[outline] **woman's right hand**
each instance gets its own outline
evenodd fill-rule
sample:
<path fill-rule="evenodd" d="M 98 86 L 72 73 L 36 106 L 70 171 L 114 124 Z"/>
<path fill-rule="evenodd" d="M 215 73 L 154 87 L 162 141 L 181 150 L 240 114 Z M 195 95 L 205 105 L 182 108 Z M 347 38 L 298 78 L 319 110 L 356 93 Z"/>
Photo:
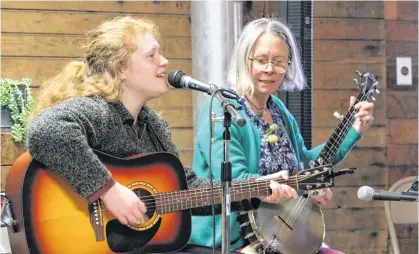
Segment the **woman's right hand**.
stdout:
<path fill-rule="evenodd" d="M 121 224 L 127 225 L 128 223 L 132 224 L 136 224 L 143 223 L 144 215 L 146 211 L 146 206 L 139 198 L 135 193 L 126 187 L 116 182 L 108 191 L 103 194 L 100 198 L 103 202 L 108 210 L 110 212 L 118 219 Z"/>
<path fill-rule="evenodd" d="M 269 186 L 271 188 L 272 192 L 271 196 L 261 197 L 263 201 L 271 203 L 278 203 L 282 201 L 282 200 L 291 199 L 295 199 L 299 196 L 298 195 L 294 188 L 291 187 L 285 184 L 280 184 L 276 181 L 274 180 L 288 180 L 288 171 L 283 170 L 283 171 L 268 175 L 258 179 L 256 180 L 268 179 L 272 179 Z"/>

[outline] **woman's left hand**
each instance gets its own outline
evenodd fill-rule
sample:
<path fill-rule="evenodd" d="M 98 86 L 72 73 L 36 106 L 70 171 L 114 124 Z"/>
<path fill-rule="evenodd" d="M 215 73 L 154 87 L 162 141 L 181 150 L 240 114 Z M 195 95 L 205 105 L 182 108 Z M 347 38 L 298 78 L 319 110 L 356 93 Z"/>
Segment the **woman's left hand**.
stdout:
<path fill-rule="evenodd" d="M 355 121 L 353 125 L 354 128 L 361 134 L 367 131 L 373 122 L 374 119 L 373 114 L 374 108 L 374 104 L 370 102 L 366 101 L 364 101 L 357 103 L 354 107 L 355 109 L 359 109 L 358 113 L 355 114 Z M 350 96 L 350 108 L 355 103 L 356 99 L 354 96 Z"/>
<path fill-rule="evenodd" d="M 327 205 L 331 200 L 333 196 L 333 195 L 330 189 L 328 188 L 324 189 L 320 189 L 309 192 L 309 194 L 310 196 L 319 207 L 323 207 Z M 316 195 L 313 194 L 315 191 Z"/>

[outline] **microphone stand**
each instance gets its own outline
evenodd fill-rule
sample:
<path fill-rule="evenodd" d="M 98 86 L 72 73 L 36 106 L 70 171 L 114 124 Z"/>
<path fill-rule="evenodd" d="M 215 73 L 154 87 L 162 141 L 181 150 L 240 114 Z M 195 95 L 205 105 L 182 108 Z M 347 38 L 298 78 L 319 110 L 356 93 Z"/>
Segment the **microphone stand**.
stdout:
<path fill-rule="evenodd" d="M 224 149 L 224 160 L 221 164 L 221 172 L 222 194 L 222 253 L 225 254 L 230 253 L 230 225 L 231 203 L 230 195 L 231 191 L 232 182 L 232 165 L 230 161 L 230 132 L 229 128 L 231 127 L 232 114 L 235 120 L 239 126 L 244 126 L 246 122 L 235 110 L 240 110 L 241 106 L 236 107 L 229 101 L 224 97 L 220 94 L 216 92 L 215 96 L 222 104 L 224 111 L 224 117 L 218 118 L 212 113 L 211 121 L 223 121 L 224 131 L 223 135 Z M 211 142 L 215 141 L 213 138 Z"/>
<path fill-rule="evenodd" d="M 224 254 L 229 253 L 230 245 L 230 221 L 231 205 L 230 194 L 231 190 L 232 170 L 232 165 L 230 161 L 229 162 L 230 157 L 229 152 L 230 154 L 230 134 L 229 127 L 231 127 L 231 116 L 229 112 L 225 111 L 224 116 L 224 132 L 223 136 L 224 146 L 224 160 L 221 164 L 221 172 L 222 194 L 222 253 Z"/>

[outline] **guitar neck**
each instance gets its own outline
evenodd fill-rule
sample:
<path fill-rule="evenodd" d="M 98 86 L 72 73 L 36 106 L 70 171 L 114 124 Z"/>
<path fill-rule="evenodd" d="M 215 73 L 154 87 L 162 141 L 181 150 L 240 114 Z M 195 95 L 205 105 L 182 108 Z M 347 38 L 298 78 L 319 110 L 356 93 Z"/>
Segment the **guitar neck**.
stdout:
<path fill-rule="evenodd" d="M 158 193 L 154 195 L 156 204 L 156 209 L 159 214 L 168 213 L 188 209 L 212 205 L 212 193 L 211 188 L 201 188 L 199 189 L 193 189 L 174 192 Z M 271 179 L 265 179 L 252 182 L 246 181 L 232 183 L 230 194 L 230 201 L 238 201 L 263 196 L 271 195 L 271 190 L 269 186 Z M 275 180 L 279 183 L 285 183 L 290 186 L 300 188 L 308 183 L 301 184 L 299 181 L 307 180 L 308 176 L 300 175 L 290 176 L 287 182 L 283 180 Z M 222 202 L 223 195 L 221 186 L 216 186 L 213 191 L 214 195 L 214 204 L 221 204 Z M 310 184 L 315 185 L 315 182 Z"/>
<path fill-rule="evenodd" d="M 337 152 L 344 139 L 355 121 L 355 114 L 360 110 L 351 107 L 345 117 L 341 120 L 322 150 L 318 158 L 315 162 L 315 166 L 325 165 L 328 164 L 332 164 L 333 159 Z M 367 98 L 362 92 L 356 99 L 354 105 L 359 102 L 368 100 Z"/>

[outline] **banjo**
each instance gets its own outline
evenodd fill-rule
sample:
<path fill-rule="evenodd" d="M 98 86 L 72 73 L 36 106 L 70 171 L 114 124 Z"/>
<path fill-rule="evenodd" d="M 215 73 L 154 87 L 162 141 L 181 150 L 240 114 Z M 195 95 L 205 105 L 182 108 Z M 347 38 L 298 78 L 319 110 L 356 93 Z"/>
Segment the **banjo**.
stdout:
<path fill-rule="evenodd" d="M 248 253 L 269 253 L 300 254 L 315 253 L 321 246 L 324 239 L 325 231 L 325 227 L 323 217 L 321 210 L 306 193 L 294 200 L 288 200 L 275 204 L 262 202 L 257 210 L 246 212 L 240 212 L 238 217 L 244 237 L 250 244 L 241 252 Z M 317 159 L 309 162 L 310 168 L 331 164 L 342 142 L 349 131 L 355 120 L 355 114 L 359 111 L 352 106 L 345 117 L 336 112 L 334 114 L 339 120 L 339 124 L 325 145 Z M 362 79 L 362 83 L 358 84 L 358 80 L 354 78 L 353 82 L 358 85 L 361 92 L 357 98 L 356 103 L 370 99 L 375 100 L 374 93 L 378 94 L 378 83 L 374 76 L 368 73 L 363 74 L 357 71 L 357 73 Z M 319 193 L 315 191 L 309 191 L 310 195 L 318 195 Z"/>

